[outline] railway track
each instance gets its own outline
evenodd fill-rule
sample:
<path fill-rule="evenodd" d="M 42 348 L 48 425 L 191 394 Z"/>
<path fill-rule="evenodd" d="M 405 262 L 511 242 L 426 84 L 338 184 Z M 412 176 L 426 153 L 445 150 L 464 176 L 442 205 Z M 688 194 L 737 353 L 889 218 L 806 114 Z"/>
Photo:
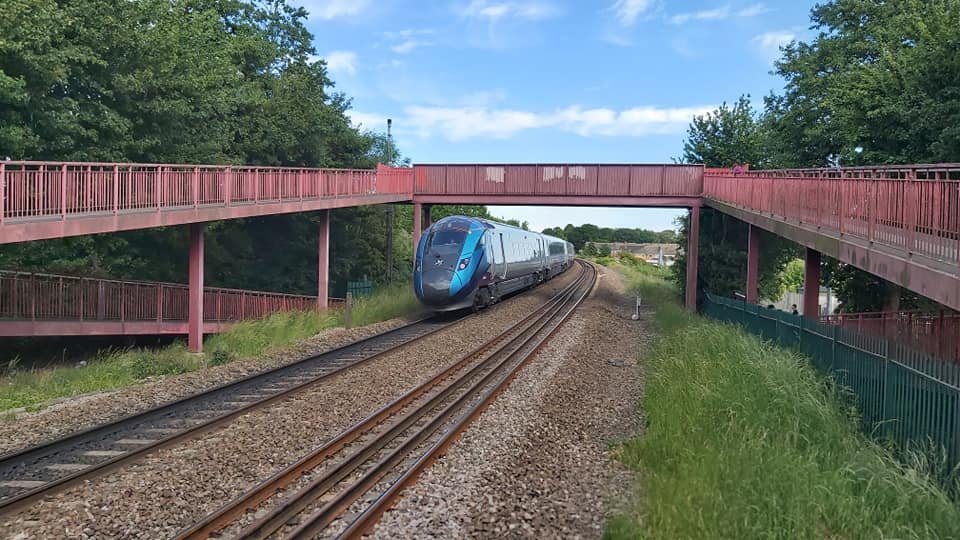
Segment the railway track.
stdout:
<path fill-rule="evenodd" d="M 562 325 L 593 288 L 596 280 L 596 269 L 581 261 L 579 274 L 571 284 L 516 325 L 468 353 L 426 382 L 415 388 L 179 534 L 180 539 L 208 538 L 213 535 L 251 539 L 271 538 L 358 537 L 367 531 L 429 464 L 443 453 L 456 438 L 510 382 L 523 366 Z"/>
<path fill-rule="evenodd" d="M 263 407 L 344 371 L 401 348 L 446 328 L 457 321 L 441 321 L 430 318 L 405 325 L 291 364 L 257 374 L 106 424 L 71 434 L 53 441 L 0 456 L 0 516 L 11 513 L 41 498 L 117 468 L 158 449 L 178 443 L 220 426 L 249 411 Z"/>

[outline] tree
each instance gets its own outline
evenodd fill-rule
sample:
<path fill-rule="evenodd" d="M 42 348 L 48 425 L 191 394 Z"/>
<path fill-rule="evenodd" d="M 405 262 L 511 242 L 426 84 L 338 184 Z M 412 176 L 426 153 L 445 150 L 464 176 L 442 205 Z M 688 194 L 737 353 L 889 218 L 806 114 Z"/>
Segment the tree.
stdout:
<path fill-rule="evenodd" d="M 727 167 L 740 163 L 763 164 L 764 134 L 747 96 L 742 96 L 732 108 L 725 103 L 713 112 L 694 118 L 688 130 L 682 162 L 702 164 L 709 167 Z M 747 223 L 705 206 L 701 211 L 699 243 L 700 252 L 698 269 L 699 285 L 712 293 L 729 296 L 744 291 L 746 282 L 747 241 L 749 230 Z M 778 297 L 780 289 L 779 274 L 786 261 L 795 256 L 799 248 L 787 240 L 761 232 L 763 252 L 760 263 L 759 293 L 764 298 Z M 687 253 L 680 253 L 671 269 L 673 277 L 682 290 L 686 287 Z M 676 241 L 686 247 L 689 233 L 689 219 L 686 215 L 680 219 L 680 233 Z"/>
<path fill-rule="evenodd" d="M 748 95 L 743 95 L 731 106 L 725 102 L 712 112 L 695 117 L 688 129 L 682 161 L 686 163 L 704 164 L 709 167 L 730 167 L 736 164 L 762 165 L 765 161 L 763 150 L 763 141 L 757 117 Z"/>
<path fill-rule="evenodd" d="M 8 0 L 0 18 L 0 157 L 27 159 L 239 164 L 370 168 L 386 160 L 384 135 L 353 129 L 346 114 L 351 100 L 334 90 L 323 60 L 315 60 L 312 37 L 305 27 L 306 11 L 283 0 L 143 0 L 136 2 L 81 0 L 75 2 Z M 207 281 L 216 285 L 316 294 L 317 214 L 299 214 L 213 223 L 207 233 Z M 183 281 L 186 276 L 187 228 L 185 226 L 0 246 L 0 266 L 121 277 Z M 384 275 L 385 227 L 383 208 L 355 208 L 332 212 L 331 273 L 335 290 L 353 277 Z M 408 248 L 395 262 L 396 276 L 412 269 Z M 410 231 L 412 212 L 394 218 Z M 403 162 L 399 152 L 390 152 L 397 162 Z M 396 234 L 395 249 L 404 238 Z"/>

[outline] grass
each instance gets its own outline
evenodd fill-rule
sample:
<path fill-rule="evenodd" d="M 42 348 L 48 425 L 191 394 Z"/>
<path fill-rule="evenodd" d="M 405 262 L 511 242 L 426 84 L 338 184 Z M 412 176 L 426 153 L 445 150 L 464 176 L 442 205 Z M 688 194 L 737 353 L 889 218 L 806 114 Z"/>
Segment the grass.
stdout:
<path fill-rule="evenodd" d="M 330 312 L 296 311 L 275 313 L 261 320 L 237 323 L 225 332 L 207 337 L 204 345 L 205 355 L 190 354 L 182 341 L 157 350 L 139 349 L 103 349 L 82 367 L 61 366 L 41 369 L 20 370 L 14 361 L 0 369 L 0 411 L 23 407 L 33 411 L 53 399 L 118 388 L 138 383 L 149 377 L 176 374 L 227 363 L 238 358 L 252 358 L 289 345 L 327 329 L 344 325 L 344 313 L 340 310 Z M 412 313 L 418 309 L 418 304 L 408 286 L 396 285 L 382 289 L 375 294 L 355 302 L 352 312 L 352 326 L 362 326 Z M 4 420 L 10 420 L 10 415 L 4 415 Z"/>
<path fill-rule="evenodd" d="M 859 433 L 855 418 L 829 381 L 817 376 L 806 359 L 795 352 L 777 348 L 731 326 L 691 315 L 679 306 L 675 290 L 646 269 L 619 260 L 611 265 L 655 304 L 658 334 L 642 359 L 648 373 L 643 405 L 648 425 L 644 434 L 619 448 L 621 460 L 638 473 L 636 492 L 621 512 L 606 523 L 605 538 L 960 538 L 960 509 L 920 467 L 907 467 Z"/>

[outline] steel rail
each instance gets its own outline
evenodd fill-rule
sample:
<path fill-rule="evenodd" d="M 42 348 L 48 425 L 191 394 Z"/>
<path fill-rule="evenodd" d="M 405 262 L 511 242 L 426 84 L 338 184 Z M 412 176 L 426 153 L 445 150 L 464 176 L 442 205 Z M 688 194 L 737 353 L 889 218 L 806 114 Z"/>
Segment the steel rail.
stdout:
<path fill-rule="evenodd" d="M 562 301 L 564 296 L 574 289 L 577 282 L 573 282 L 513 326 L 480 346 L 417 387 L 410 390 L 365 419 L 352 426 L 330 441 L 272 476 L 254 488 L 228 503 L 202 520 L 177 535 L 179 539 L 205 538 L 223 529 L 247 512 L 254 509 L 343 449 L 371 430 L 428 393 L 432 388 L 462 369 L 513 334 L 519 335 L 497 349 L 500 350 L 517 341 L 526 329 L 524 325 L 537 318 L 539 314 Z M 274 512 L 262 519 L 259 529 L 275 530 L 293 513 L 289 507 L 283 512 Z M 477 364 L 470 372 L 476 372 L 483 364 Z M 390 432 L 397 433 L 399 428 L 395 424 Z M 414 420 L 408 415 L 405 426 Z M 274 523 L 272 527 L 267 526 L 268 522 Z"/>
<path fill-rule="evenodd" d="M 423 471 L 444 454 L 466 429 L 509 385 L 534 355 L 538 353 L 551 337 L 561 328 L 563 324 L 592 291 L 596 283 L 597 269 L 592 267 L 593 276 L 590 285 L 559 319 L 546 335 L 539 338 L 535 346 L 490 390 L 486 393 L 480 402 L 473 406 L 457 420 L 456 424 L 450 429 L 397 480 L 353 521 L 338 537 L 348 539 L 359 538 L 372 529 L 384 512 L 388 510 L 400 497 L 404 489 L 412 485 Z"/>
<path fill-rule="evenodd" d="M 429 322 L 434 318 L 428 317 L 330 350 L 292 363 L 248 376 L 229 383 L 122 418 L 112 422 L 77 432 L 43 444 L 12 452 L 0 457 L 0 470 L 29 470 L 28 461 L 46 459 L 103 439 L 118 432 L 133 429 L 138 423 L 150 417 L 169 415 L 219 393 L 229 394 L 228 390 L 288 371 L 295 380 L 295 370 L 309 363 L 319 363 L 319 367 L 337 361 L 337 356 L 382 341 L 389 343 L 389 339 L 404 331 Z M 98 463 L 92 464 L 80 471 L 61 476 L 43 485 L 28 489 L 0 501 L 0 516 L 9 514 L 43 497 L 116 469 L 150 453 L 197 436 L 220 426 L 241 415 L 266 406 L 336 375 L 398 350 L 465 319 L 459 319 L 427 330 L 423 333 L 362 357 L 350 363 L 273 394 L 179 431 L 173 434 Z"/>
<path fill-rule="evenodd" d="M 395 468 L 398 462 L 429 437 L 434 436 L 441 425 L 450 421 L 453 415 L 495 380 L 494 390 L 504 387 L 519 369 L 562 324 L 593 287 L 596 279 L 595 268 L 581 263 L 581 272 L 571 284 L 515 325 L 479 347 L 423 384 L 407 393 L 334 439 L 180 534 L 178 538 L 203 538 L 222 530 L 238 517 L 255 508 L 343 449 L 419 399 L 429 395 L 433 388 L 460 371 L 466 371 L 400 420 L 385 427 L 386 431 L 320 476 L 314 479 L 304 488 L 243 530 L 241 538 L 264 538 L 276 532 L 293 516 L 302 512 L 322 494 L 342 483 L 344 479 L 390 444 L 401 440 L 402 444 L 365 473 L 358 482 L 342 490 L 303 526 L 302 530 L 293 534 L 312 534 L 325 527 L 347 509 L 364 493 Z M 425 416 L 431 421 L 405 440 L 398 438 Z M 463 394 L 443 408 L 444 403 L 455 392 L 466 388 Z M 590 277 L 588 288 L 571 304 L 571 300 L 587 281 L 588 273 Z M 493 396 L 489 393 L 480 404 L 489 403 Z M 442 407 L 442 411 L 432 416 L 427 415 Z M 546 335 L 541 332 L 553 323 Z M 524 352 L 532 342 L 535 348 Z M 496 379 L 506 369 L 506 374 Z"/>

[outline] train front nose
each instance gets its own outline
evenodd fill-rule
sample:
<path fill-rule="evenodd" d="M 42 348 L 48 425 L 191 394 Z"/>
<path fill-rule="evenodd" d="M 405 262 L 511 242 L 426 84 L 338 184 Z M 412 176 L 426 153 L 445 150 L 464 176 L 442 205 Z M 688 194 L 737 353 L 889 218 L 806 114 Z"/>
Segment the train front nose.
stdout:
<path fill-rule="evenodd" d="M 422 291 L 422 298 L 423 302 L 431 305 L 442 305 L 450 301 L 451 282 L 455 279 L 453 271 L 446 268 L 428 268 L 424 267 L 421 280 Z"/>

